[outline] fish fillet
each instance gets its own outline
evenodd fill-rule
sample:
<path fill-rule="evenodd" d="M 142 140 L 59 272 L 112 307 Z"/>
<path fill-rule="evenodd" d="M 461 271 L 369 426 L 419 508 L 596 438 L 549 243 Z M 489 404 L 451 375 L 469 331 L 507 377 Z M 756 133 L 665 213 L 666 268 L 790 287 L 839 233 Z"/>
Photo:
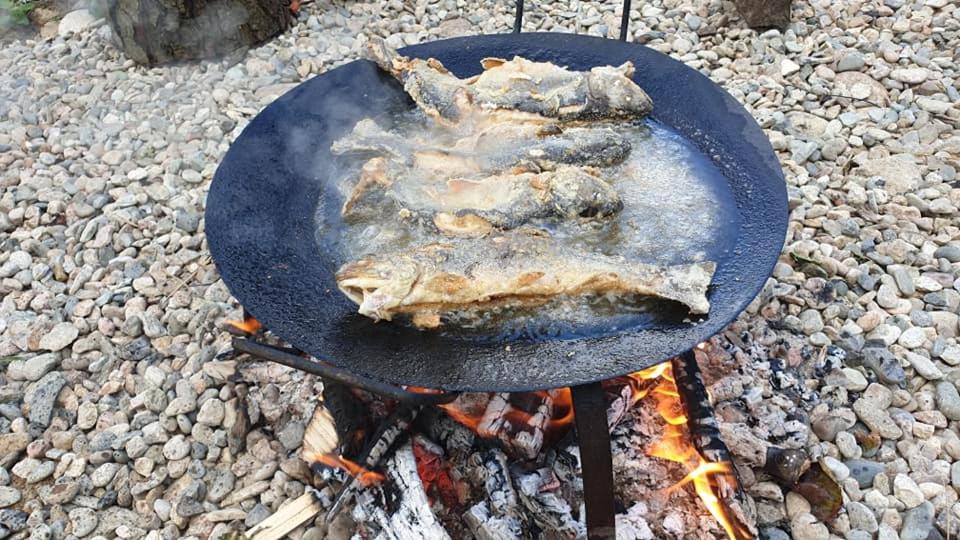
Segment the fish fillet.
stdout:
<path fill-rule="evenodd" d="M 612 215 L 622 209 L 623 204 L 617 192 L 593 170 L 561 165 L 556 170 L 539 172 L 510 172 L 476 178 L 457 178 L 433 180 L 401 167 L 391 167 L 389 162 L 383 158 L 374 158 L 363 166 L 358 180 L 345 202 L 342 212 L 345 217 L 353 213 L 361 202 L 368 201 L 368 207 L 383 211 L 385 199 L 407 215 L 432 221 L 442 232 L 447 218 L 436 219 L 437 215 L 470 216 L 481 218 L 491 226 L 504 229 L 516 228 L 534 219 L 554 216 L 568 219 L 577 218 L 600 218 Z"/>
<path fill-rule="evenodd" d="M 468 79 L 461 79 L 452 74 L 437 60 L 404 57 L 388 47 L 382 39 L 372 39 L 368 45 L 368 52 L 371 59 L 402 82 L 405 90 L 422 110 L 436 117 L 458 122 L 469 116 L 482 116 L 485 112 L 508 110 L 518 113 L 563 120 L 590 120 L 614 118 L 639 118 L 652 111 L 652 102 L 645 92 L 632 81 L 633 66 L 629 61 L 618 67 L 606 66 L 596 67 L 587 72 L 572 71 L 546 62 L 535 62 L 519 57 L 509 60 L 490 58 L 482 61 L 484 71 L 478 76 Z"/>
<path fill-rule="evenodd" d="M 398 313 L 426 314 L 484 308 L 501 303 L 538 303 L 554 297 L 608 294 L 653 296 L 685 304 L 692 314 L 705 314 L 710 310 L 706 293 L 715 269 L 715 262 L 705 262 L 664 267 L 637 263 L 593 253 L 576 252 L 561 245 L 540 231 L 522 228 L 493 238 L 480 249 L 464 244 L 433 244 L 401 252 L 371 255 L 345 265 L 336 273 L 336 281 L 341 291 L 358 305 L 360 313 L 376 320 L 390 320 Z"/>

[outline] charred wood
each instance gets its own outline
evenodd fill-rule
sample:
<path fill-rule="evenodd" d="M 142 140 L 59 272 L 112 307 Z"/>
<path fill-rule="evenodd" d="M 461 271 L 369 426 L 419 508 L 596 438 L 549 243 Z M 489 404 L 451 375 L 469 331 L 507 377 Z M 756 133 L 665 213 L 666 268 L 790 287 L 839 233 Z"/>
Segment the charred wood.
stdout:
<path fill-rule="evenodd" d="M 390 492 L 394 492 L 397 499 L 393 505 L 385 505 L 380 502 L 380 488 L 365 489 L 360 492 L 357 498 L 358 505 L 355 514 L 363 514 L 380 529 L 374 538 L 385 540 L 420 540 L 424 538 L 442 540 L 451 538 L 432 511 L 418 474 L 412 445 L 409 441 L 401 445 L 386 464 Z"/>

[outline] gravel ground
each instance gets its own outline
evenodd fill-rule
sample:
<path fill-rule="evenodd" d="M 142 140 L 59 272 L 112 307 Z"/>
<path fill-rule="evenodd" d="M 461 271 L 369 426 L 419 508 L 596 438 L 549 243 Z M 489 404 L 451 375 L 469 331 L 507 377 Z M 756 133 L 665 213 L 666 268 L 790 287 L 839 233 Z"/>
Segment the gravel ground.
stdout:
<path fill-rule="evenodd" d="M 507 31 L 513 20 L 507 3 L 472 0 L 306 3 L 296 28 L 237 60 L 148 69 L 131 65 L 114 48 L 103 24 L 43 41 L 17 41 L 0 49 L 0 356 L 5 367 L 0 389 L 0 533 L 34 538 L 111 536 L 160 538 L 205 537 L 257 522 L 304 489 L 306 470 L 296 456 L 317 383 L 274 366 L 215 360 L 228 344 L 217 325 L 239 312 L 206 254 L 202 215 L 207 184 L 230 142 L 264 105 L 300 81 L 356 57 L 368 34 L 386 35 L 394 46 L 461 34 Z M 960 534 L 960 420 L 958 314 L 960 303 L 960 130 L 957 52 L 960 47 L 960 6 L 949 0 L 797 1 L 790 30 L 759 33 L 745 28 L 730 3 L 654 0 L 638 3 L 632 17 L 632 38 L 668 53 L 710 76 L 747 106 L 766 130 L 783 163 L 790 189 L 791 225 L 783 256 L 766 290 L 728 333 L 752 359 L 740 376 L 741 390 L 720 413 L 762 437 L 820 456 L 844 488 L 844 509 L 832 523 L 819 523 L 802 497 L 748 474 L 744 484 L 760 508 L 760 524 L 770 538 L 926 539 Z M 546 2 L 530 6 L 525 28 L 612 35 L 619 30 L 614 3 Z M 343 537 L 343 524 L 315 523 L 303 538 Z"/>

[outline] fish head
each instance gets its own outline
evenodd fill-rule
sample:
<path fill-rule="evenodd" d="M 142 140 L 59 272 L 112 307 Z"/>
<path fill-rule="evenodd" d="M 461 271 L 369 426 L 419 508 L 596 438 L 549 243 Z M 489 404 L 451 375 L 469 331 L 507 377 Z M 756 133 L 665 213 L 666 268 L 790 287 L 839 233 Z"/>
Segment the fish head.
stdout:
<path fill-rule="evenodd" d="M 586 218 L 604 217 L 609 216 L 623 209 L 623 203 L 617 191 L 603 179 L 580 168 L 563 166 L 557 168 L 550 180 L 548 189 L 552 203 L 559 214 L 571 218 L 581 217 Z"/>
<path fill-rule="evenodd" d="M 591 70 L 588 76 L 588 83 L 590 94 L 594 96 L 603 96 L 602 105 L 611 115 L 626 117 L 640 116 L 649 113 L 653 107 L 652 99 L 632 80 L 633 68 L 630 62 L 618 67 L 606 66 L 596 67 Z"/>
<path fill-rule="evenodd" d="M 339 288 L 346 296 L 359 305 L 359 313 L 377 320 L 391 320 L 394 308 L 400 306 L 419 278 L 421 270 L 414 260 L 404 256 L 385 257 L 369 256 L 344 266 L 336 273 L 336 280 Z"/>

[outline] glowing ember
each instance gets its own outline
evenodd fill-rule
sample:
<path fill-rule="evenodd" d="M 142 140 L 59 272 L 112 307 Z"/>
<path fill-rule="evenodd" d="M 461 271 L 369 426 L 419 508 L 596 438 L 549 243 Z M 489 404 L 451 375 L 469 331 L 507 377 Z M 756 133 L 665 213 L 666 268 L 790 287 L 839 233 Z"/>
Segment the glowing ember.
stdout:
<path fill-rule="evenodd" d="M 303 458 L 310 463 L 318 463 L 331 468 L 340 469 L 345 471 L 356 479 L 365 488 L 383 481 L 386 478 L 382 474 L 366 469 L 358 464 L 345 458 L 329 453 L 304 453 Z"/>
<path fill-rule="evenodd" d="M 417 440 L 414 440 L 413 449 L 417 472 L 428 498 L 433 496 L 431 489 L 435 490 L 445 505 L 450 508 L 459 508 L 461 498 L 457 487 L 450 474 L 449 466 L 438 453 L 436 453 Z"/>
<path fill-rule="evenodd" d="M 542 430 L 546 441 L 558 441 L 572 424 L 574 418 L 572 396 L 569 388 L 509 394 L 509 406 L 503 413 L 503 419 L 514 429 L 520 429 L 535 422 L 537 415 L 544 413 L 536 409 L 539 404 L 550 403 L 549 418 L 544 418 Z M 502 424 L 493 424 L 487 416 L 489 412 L 485 401 L 480 400 L 459 399 L 450 403 L 439 405 L 451 418 L 483 437 L 492 438 L 500 435 L 494 427 L 498 427 Z"/>
<path fill-rule="evenodd" d="M 752 538 L 750 534 L 736 523 L 716 493 L 723 486 L 732 491 L 737 486 L 730 462 L 716 463 L 705 460 L 691 443 L 685 427 L 687 420 L 672 373 L 672 366 L 669 361 L 629 376 L 633 381 L 631 388 L 645 388 L 644 396 L 652 393 L 656 402 L 656 409 L 666 423 L 663 437 L 648 448 L 647 455 L 682 464 L 689 471 L 684 478 L 665 491 L 671 493 L 692 482 L 696 492 L 710 512 L 721 525 L 731 540 L 738 540 Z M 650 380 L 656 381 L 656 386 L 649 390 Z"/>
<path fill-rule="evenodd" d="M 262 327 L 261 323 L 253 317 L 247 316 L 242 320 L 228 320 L 224 323 L 227 327 L 228 331 L 233 331 L 233 333 L 252 335 L 258 333 Z"/>

